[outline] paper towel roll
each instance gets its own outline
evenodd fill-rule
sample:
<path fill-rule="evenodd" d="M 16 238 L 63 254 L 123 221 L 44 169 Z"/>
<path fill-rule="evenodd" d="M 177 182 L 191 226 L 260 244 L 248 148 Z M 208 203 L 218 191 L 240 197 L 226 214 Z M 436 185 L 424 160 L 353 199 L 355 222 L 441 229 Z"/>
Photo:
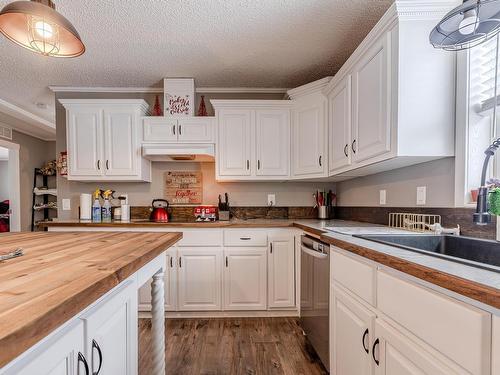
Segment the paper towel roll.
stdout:
<path fill-rule="evenodd" d="M 80 197 L 80 220 L 89 221 L 91 220 L 92 206 L 92 195 L 90 194 L 81 194 Z"/>

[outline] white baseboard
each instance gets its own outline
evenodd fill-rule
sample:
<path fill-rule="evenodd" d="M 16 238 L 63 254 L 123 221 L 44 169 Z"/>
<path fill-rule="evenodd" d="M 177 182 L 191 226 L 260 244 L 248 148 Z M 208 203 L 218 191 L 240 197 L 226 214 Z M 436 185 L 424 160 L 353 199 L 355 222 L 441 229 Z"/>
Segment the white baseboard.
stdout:
<path fill-rule="evenodd" d="M 297 310 L 275 310 L 270 311 L 211 311 L 189 312 L 185 311 L 181 312 L 166 312 L 165 315 L 167 319 L 194 318 L 248 318 L 271 317 L 299 317 L 300 315 Z M 151 318 L 151 311 L 139 311 L 139 318 Z"/>

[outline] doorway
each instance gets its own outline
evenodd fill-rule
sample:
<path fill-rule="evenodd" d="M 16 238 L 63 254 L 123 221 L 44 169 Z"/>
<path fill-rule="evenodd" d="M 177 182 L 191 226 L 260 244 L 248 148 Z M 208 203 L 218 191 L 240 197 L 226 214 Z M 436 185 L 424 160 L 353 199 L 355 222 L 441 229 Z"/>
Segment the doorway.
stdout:
<path fill-rule="evenodd" d="M 21 230 L 20 203 L 20 174 L 19 151 L 19 145 L 8 141 L 0 140 L 0 233 L 5 232 L 17 232 Z"/>

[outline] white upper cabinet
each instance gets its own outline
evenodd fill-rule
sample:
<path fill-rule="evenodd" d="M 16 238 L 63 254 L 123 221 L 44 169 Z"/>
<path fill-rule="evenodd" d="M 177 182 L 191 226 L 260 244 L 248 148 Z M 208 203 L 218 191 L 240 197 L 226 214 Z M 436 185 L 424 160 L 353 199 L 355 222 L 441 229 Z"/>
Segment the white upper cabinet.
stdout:
<path fill-rule="evenodd" d="M 217 151 L 216 166 L 217 180 L 245 180 L 249 181 L 260 180 L 285 180 L 289 178 L 290 160 L 290 113 L 291 101 L 281 100 L 212 100 L 211 102 L 216 111 L 217 123 Z"/>
<path fill-rule="evenodd" d="M 143 118 L 143 143 L 214 143 L 214 117 L 161 117 L 149 116 Z"/>
<path fill-rule="evenodd" d="M 251 135 L 252 133 L 252 126 L 254 115 L 252 110 L 223 109 L 219 113 L 219 132 L 217 152 L 218 160 L 218 171 L 220 176 L 250 176 L 252 173 L 251 159 L 252 155 L 251 151 L 252 143 Z"/>
<path fill-rule="evenodd" d="M 276 110 L 271 109 L 267 110 L 256 110 L 256 151 L 257 167 L 256 174 L 259 176 L 282 176 L 287 177 L 289 174 L 290 133 L 290 118 L 288 110 Z"/>
<path fill-rule="evenodd" d="M 329 168 L 330 174 L 341 168 L 351 165 L 351 121 L 352 117 L 351 106 L 351 76 L 349 75 L 332 91 L 328 97 L 329 113 Z"/>
<path fill-rule="evenodd" d="M 429 32 L 448 10 L 454 6 L 454 2 L 435 4 L 410 4 L 410 2 L 397 0 L 389 9 L 330 82 L 323 91 L 329 101 L 329 148 L 330 156 L 329 176 L 337 180 L 367 175 L 454 155 L 455 105 L 455 79 L 456 55 L 433 48 L 428 39 Z M 349 80 L 353 84 L 348 94 Z"/>
<path fill-rule="evenodd" d="M 353 99 L 353 138 L 351 146 L 355 162 L 366 160 L 390 151 L 391 122 L 388 109 L 388 104 L 390 100 L 390 93 L 388 85 L 389 51 L 389 40 L 387 36 L 377 41 L 364 55 L 354 68 L 352 73 L 353 85 L 352 95 Z"/>
<path fill-rule="evenodd" d="M 67 125 L 66 129 L 68 160 L 68 179 L 83 181 L 150 181 L 150 163 L 142 159 L 140 145 L 140 117 L 147 111 L 147 104 L 144 100 L 122 99 L 113 100 L 103 99 L 60 99 L 61 104 L 66 108 L 66 117 Z"/>
<path fill-rule="evenodd" d="M 292 178 L 311 178 L 326 177 L 328 169 L 327 136 L 327 103 L 326 98 L 321 91 L 329 81 L 330 77 L 323 79 L 301 87 L 288 91 L 293 103 L 292 112 L 292 159 L 291 163 L 292 171 Z"/>

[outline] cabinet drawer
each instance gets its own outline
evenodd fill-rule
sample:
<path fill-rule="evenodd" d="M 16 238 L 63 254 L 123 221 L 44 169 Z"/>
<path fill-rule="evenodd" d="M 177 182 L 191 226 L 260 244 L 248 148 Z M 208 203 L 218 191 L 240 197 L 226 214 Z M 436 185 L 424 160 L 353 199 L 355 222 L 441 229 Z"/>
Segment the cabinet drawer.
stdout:
<path fill-rule="evenodd" d="M 176 129 L 177 125 L 177 120 L 161 117 L 159 118 L 148 118 L 144 119 L 143 126 L 143 140 L 146 142 L 175 142 L 177 139 Z"/>
<path fill-rule="evenodd" d="M 218 246 L 222 246 L 222 230 L 207 230 L 197 229 L 193 231 L 187 231 L 182 230 L 183 234 L 183 238 L 179 241 L 178 246 L 181 247 L 197 247 L 204 246 L 202 247 Z"/>
<path fill-rule="evenodd" d="M 401 279 L 382 271 L 377 271 L 377 308 L 389 317 L 472 374 L 490 374 L 491 335 L 491 315 L 485 312 L 425 288 Z"/>
<path fill-rule="evenodd" d="M 267 232 L 258 230 L 248 230 L 244 229 L 240 230 L 226 230 L 224 236 L 224 245 L 227 246 L 241 247 L 242 246 L 267 246 Z"/>
<path fill-rule="evenodd" d="M 375 306 L 375 293 L 376 271 L 375 267 L 354 259 L 348 256 L 339 253 L 335 250 L 336 248 L 332 246 L 331 261 L 331 279 L 338 282 L 373 306 Z"/>

